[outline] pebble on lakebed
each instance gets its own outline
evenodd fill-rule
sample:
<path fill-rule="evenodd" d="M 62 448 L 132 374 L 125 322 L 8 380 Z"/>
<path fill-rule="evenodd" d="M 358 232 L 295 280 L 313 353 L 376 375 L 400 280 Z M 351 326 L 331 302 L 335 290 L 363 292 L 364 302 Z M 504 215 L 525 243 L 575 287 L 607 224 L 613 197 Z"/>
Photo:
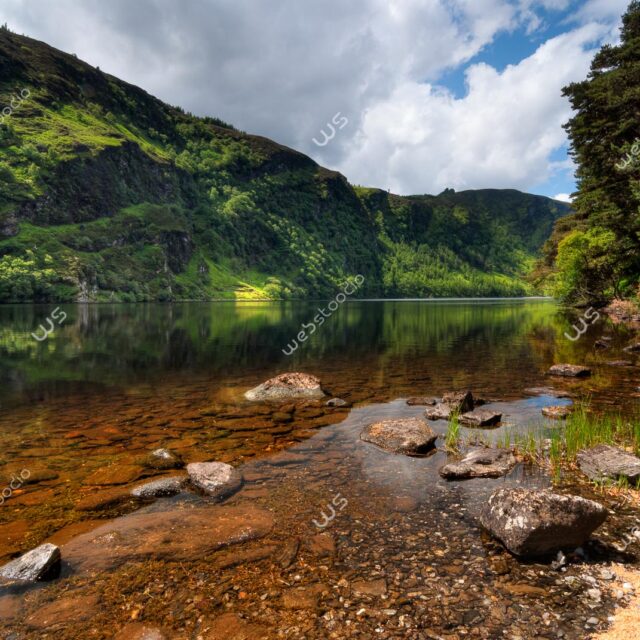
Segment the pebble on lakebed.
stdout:
<path fill-rule="evenodd" d="M 290 373 L 284 373 L 272 378 L 257 386 L 245 392 L 245 398 L 251 401 L 276 401 L 294 399 L 316 399 L 324 397 L 325 394 L 321 387 L 320 380 L 315 376 L 305 373 L 294 372 Z"/>
<path fill-rule="evenodd" d="M 535 557 L 557 552 L 563 549 L 573 549 L 582 545 L 590 536 L 607 518 L 607 510 L 600 503 L 577 496 L 557 494 L 547 490 L 533 490 L 521 488 L 500 488 L 492 494 L 480 515 L 480 523 L 513 554 L 524 557 Z"/>

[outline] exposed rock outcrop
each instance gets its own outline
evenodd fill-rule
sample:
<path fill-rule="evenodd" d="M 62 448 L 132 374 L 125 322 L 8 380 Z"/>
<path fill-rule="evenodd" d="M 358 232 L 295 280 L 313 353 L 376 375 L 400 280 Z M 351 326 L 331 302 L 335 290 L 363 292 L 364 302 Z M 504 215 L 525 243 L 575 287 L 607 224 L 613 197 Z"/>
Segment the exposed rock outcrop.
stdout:
<path fill-rule="evenodd" d="M 481 512 L 480 519 L 481 525 L 502 542 L 507 549 L 518 556 L 533 557 L 557 552 L 562 549 L 572 549 L 581 545 L 588 539 L 592 532 L 604 522 L 607 516 L 607 510 L 599 503 L 576 496 L 555 494 L 549 491 L 541 491 L 518 488 L 501 488 L 494 492 Z"/>
<path fill-rule="evenodd" d="M 625 479 L 631 484 L 636 485 L 640 483 L 640 458 L 617 447 L 603 444 L 578 452 L 577 457 L 578 466 L 590 479 L 600 481 Z"/>
<path fill-rule="evenodd" d="M 459 479 L 465 479 L 483 477 L 496 478 L 507 474 L 515 465 L 518 462 L 512 452 L 504 449 L 487 448 L 483 447 L 468 452 L 463 459 L 457 462 L 450 463 L 441 468 L 439 472 L 442 477 L 452 480 Z"/>
<path fill-rule="evenodd" d="M 220 500 L 225 499 L 240 489 L 243 483 L 243 477 L 241 473 L 233 467 L 225 463 L 217 462 L 203 462 L 187 464 L 187 472 L 192 484 L 203 491 L 208 495 Z"/>
<path fill-rule="evenodd" d="M 44 579 L 56 570 L 60 563 L 61 556 L 59 547 L 50 543 L 45 543 L 26 553 L 0 568 L 0 577 L 10 581 L 24 581 L 33 582 Z"/>
<path fill-rule="evenodd" d="M 425 421 L 420 418 L 406 418 L 402 419 L 387 420 L 370 424 L 360 434 L 361 440 L 372 443 L 381 448 L 396 454 L 415 455 L 424 453 L 433 448 L 437 436 Z"/>
<path fill-rule="evenodd" d="M 293 373 L 284 373 L 270 379 L 245 393 L 245 397 L 251 401 L 277 401 L 293 399 L 314 399 L 321 398 L 325 395 L 321 387 L 320 379 L 312 375 L 304 373 L 295 372 Z"/>
<path fill-rule="evenodd" d="M 500 422 L 502 418 L 502 413 L 493 411 L 488 409 L 474 409 L 473 411 L 462 414 L 459 419 L 460 423 L 469 427 L 476 427 L 497 426 Z"/>

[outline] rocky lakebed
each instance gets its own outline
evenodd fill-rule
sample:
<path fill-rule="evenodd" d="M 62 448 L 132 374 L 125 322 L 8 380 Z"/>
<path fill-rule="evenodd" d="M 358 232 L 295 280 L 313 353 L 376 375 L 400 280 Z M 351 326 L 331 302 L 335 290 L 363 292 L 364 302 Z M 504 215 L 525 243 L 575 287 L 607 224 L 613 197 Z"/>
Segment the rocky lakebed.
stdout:
<path fill-rule="evenodd" d="M 584 639 L 610 628 L 617 612 L 638 606 L 634 584 L 625 576 L 636 570 L 640 549 L 640 512 L 634 491 L 603 488 L 603 480 L 625 478 L 632 488 L 640 478 L 640 459 L 621 449 L 602 445 L 580 453 L 576 471 L 552 480 L 549 467 L 503 442 L 503 433 L 524 434 L 536 429 L 546 435 L 560 428 L 590 370 L 565 364 L 549 371 L 546 386 L 522 389 L 521 398 L 480 398 L 471 390 L 389 399 L 359 398 L 344 379 L 339 394 L 329 394 L 318 377 L 305 373 L 285 373 L 251 388 L 240 386 L 218 399 L 215 408 L 193 412 L 193 419 L 208 413 L 227 437 L 254 441 L 259 427 L 265 451 L 236 463 L 238 450 L 221 449 L 218 455 L 181 435 L 174 446 L 153 446 L 167 438 L 140 443 L 133 458 L 96 469 L 52 508 L 53 488 L 47 489 L 54 531 L 33 535 L 34 544 L 27 550 L 14 522 L 0 527 L 21 541 L 13 548 L 5 538 L 5 563 L 0 569 L 0 628 L 4 638 L 117 638 L 121 640 L 308 638 L 541 638 Z M 31 480 L 10 499 L 29 507 L 30 489 L 64 475 L 32 465 Z M 64 429 L 47 443 L 52 449 L 58 440 L 81 444 L 91 436 Z M 459 416 L 460 445 L 446 442 L 451 415 Z M 112 445 L 121 431 L 100 426 L 104 448 Z M 186 403 L 174 400 L 175 410 L 189 420 Z"/>

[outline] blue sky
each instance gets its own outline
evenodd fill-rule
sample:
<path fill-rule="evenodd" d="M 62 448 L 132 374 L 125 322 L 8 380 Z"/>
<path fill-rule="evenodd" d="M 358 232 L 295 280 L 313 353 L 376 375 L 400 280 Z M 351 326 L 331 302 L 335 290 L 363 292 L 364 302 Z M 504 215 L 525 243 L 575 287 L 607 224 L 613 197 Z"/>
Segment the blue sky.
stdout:
<path fill-rule="evenodd" d="M 0 19 L 14 29 L 62 49 L 195 114 L 218 116 L 248 132 L 264 135 L 313 156 L 320 164 L 341 171 L 353 183 L 384 188 L 399 193 L 438 193 L 444 189 L 509 188 L 565 198 L 575 187 L 563 124 L 571 115 L 568 101 L 560 96 L 563 85 L 585 78 L 594 53 L 605 42 L 615 42 L 627 0 L 349 0 L 189 0 L 178 4 L 173 0 L 58 0 L 54 3 L 36 3 L 25 0 L 1 0 Z M 333 119 L 348 119 L 325 145 L 319 146 Z"/>

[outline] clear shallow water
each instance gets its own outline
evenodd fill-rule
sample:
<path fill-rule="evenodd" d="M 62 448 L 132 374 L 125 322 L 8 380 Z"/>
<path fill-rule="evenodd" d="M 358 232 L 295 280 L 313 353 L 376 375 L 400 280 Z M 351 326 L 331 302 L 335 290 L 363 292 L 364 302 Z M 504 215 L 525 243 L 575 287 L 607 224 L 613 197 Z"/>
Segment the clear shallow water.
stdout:
<path fill-rule="evenodd" d="M 102 499 L 158 474 L 141 464 L 150 449 L 168 446 L 187 462 L 216 459 L 242 467 L 248 483 L 228 504 L 268 510 L 276 521 L 268 542 L 253 543 L 256 553 L 311 539 L 319 532 L 313 524 L 337 492 L 349 502 L 330 527 L 336 548 L 330 560 L 302 550 L 292 568 L 303 584 L 326 579 L 332 591 L 341 593 L 343 580 L 386 578 L 391 605 L 402 610 L 406 590 L 420 587 L 429 598 L 439 596 L 439 614 L 431 609 L 405 611 L 415 629 L 423 615 L 468 633 L 483 601 L 497 598 L 507 610 L 512 606 L 498 586 L 502 578 L 489 568 L 499 549 L 481 536 L 474 516 L 498 482 L 548 486 L 546 474 L 520 465 L 504 480 L 445 483 L 436 472 L 447 458 L 443 450 L 425 458 L 394 457 L 358 440 L 360 430 L 376 418 L 422 415 L 423 407 L 408 407 L 404 398 L 469 388 L 504 413 L 506 425 L 494 430 L 462 430 L 488 440 L 542 426 L 541 406 L 566 402 L 549 397 L 525 397 L 524 388 L 551 384 L 592 400 L 594 407 L 632 413 L 637 408 L 637 368 L 607 366 L 606 361 L 631 357 L 621 350 L 631 336 L 602 321 L 575 343 L 562 336 L 572 322 L 552 301 L 518 301 L 356 302 L 344 304 L 290 358 L 282 352 L 322 303 L 241 303 L 62 306 L 68 318 L 42 343 L 29 336 L 53 309 L 42 306 L 0 306 L 0 406 L 0 474 L 8 479 L 22 468 L 30 469 L 36 481 L 19 489 L 0 509 L 0 553 L 5 559 L 51 537 L 57 544 L 70 544 L 79 565 L 94 557 L 100 580 L 88 581 L 69 564 L 63 583 L 104 601 L 103 623 L 123 625 L 122 604 L 114 595 L 133 575 L 146 577 L 125 601 L 129 607 L 152 584 L 161 592 L 175 569 L 169 560 L 140 559 L 144 566 L 119 565 L 115 556 L 93 557 L 92 531 L 106 521 L 126 530 L 128 514 L 140 505 Z M 222 574 L 249 595 L 238 600 L 211 591 L 207 617 L 231 609 L 249 617 L 263 611 L 265 621 L 279 628 L 298 628 L 301 615 L 279 605 L 280 592 L 260 602 L 258 597 L 297 582 L 286 572 L 276 575 L 268 552 L 260 564 L 226 568 L 183 552 L 188 576 L 200 573 L 216 583 Z M 297 369 L 318 375 L 327 391 L 354 404 L 354 409 L 328 409 L 320 403 L 297 407 L 253 405 L 243 400 L 243 391 L 276 374 Z M 584 363 L 594 367 L 594 377 L 585 381 L 550 381 L 543 373 L 556 362 Z M 347 621 L 336 615 L 333 627 L 326 621 L 306 630 L 302 637 L 349 637 Z M 148 605 L 149 618 L 173 629 L 177 638 L 198 616 L 175 618 Z M 209 505 L 206 500 L 190 495 L 154 503 L 150 511 Z M 461 604 L 457 580 L 486 581 L 486 590 Z M 528 618 L 518 608 L 481 638 L 514 625 L 526 631 Z M 23 616 L 42 604 L 59 599 L 54 585 L 38 591 Z M 176 584 L 174 599 L 187 602 L 194 589 L 189 576 Z M 534 580 L 529 569 L 512 562 L 509 581 Z M 613 347 L 605 353 L 594 350 L 594 340 L 604 332 L 614 336 Z M 83 622 L 72 623 L 67 637 L 77 637 Z M 362 626 L 364 637 L 380 622 L 377 618 Z M 436 421 L 433 428 L 442 435 L 447 424 Z M 430 566 L 429 573 L 418 573 L 416 566 Z M 392 619 L 401 636 L 407 629 Z M 572 622 L 562 627 L 571 638 Z M 343 606 L 324 604 L 332 612 Z"/>

